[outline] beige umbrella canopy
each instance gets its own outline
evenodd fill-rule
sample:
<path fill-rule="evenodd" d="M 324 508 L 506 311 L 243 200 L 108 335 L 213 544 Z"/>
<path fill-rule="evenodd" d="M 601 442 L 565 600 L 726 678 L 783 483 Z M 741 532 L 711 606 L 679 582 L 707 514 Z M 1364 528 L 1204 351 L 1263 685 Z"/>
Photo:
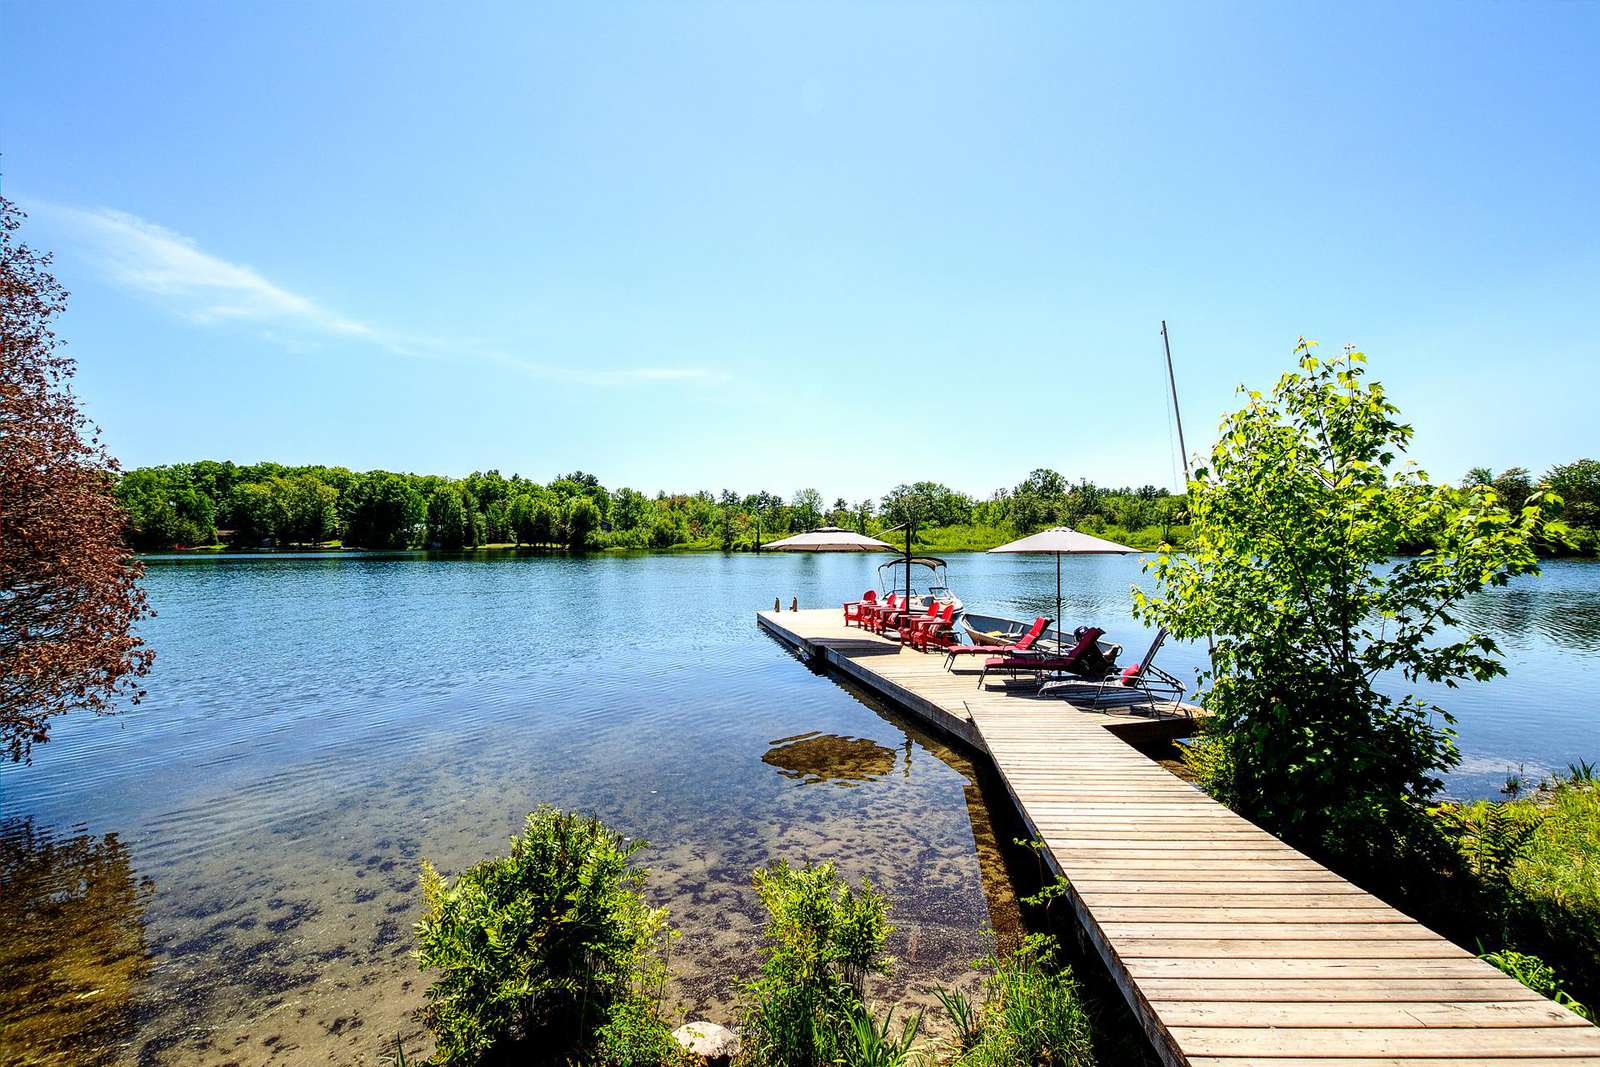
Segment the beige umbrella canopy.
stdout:
<path fill-rule="evenodd" d="M 1061 615 L 1061 556 L 1067 554 L 1131 554 L 1138 550 L 1063 526 L 1045 530 L 989 550 L 993 553 L 1050 553 L 1056 556 L 1056 588 L 1057 614 L 1055 623 L 1057 634 L 1066 633 Z"/>
<path fill-rule="evenodd" d="M 826 526 L 769 543 L 764 548 L 785 551 L 830 552 L 847 552 L 896 551 L 895 547 L 881 540 L 833 526 Z"/>

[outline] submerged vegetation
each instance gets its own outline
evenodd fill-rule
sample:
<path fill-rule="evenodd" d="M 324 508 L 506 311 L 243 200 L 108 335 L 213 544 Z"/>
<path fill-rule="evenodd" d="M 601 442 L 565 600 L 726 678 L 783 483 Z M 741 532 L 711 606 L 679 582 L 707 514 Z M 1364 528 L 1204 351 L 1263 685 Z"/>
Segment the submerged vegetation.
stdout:
<path fill-rule="evenodd" d="M 0 819 L 0 976 L 0 1020 L 4 1020 L 0 1064 L 70 1063 L 87 1065 L 114 1062 L 121 1043 L 133 1029 L 139 990 L 152 968 L 144 912 L 154 894 L 153 882 L 136 874 L 128 847 L 114 834 L 59 837 L 25 819 Z"/>

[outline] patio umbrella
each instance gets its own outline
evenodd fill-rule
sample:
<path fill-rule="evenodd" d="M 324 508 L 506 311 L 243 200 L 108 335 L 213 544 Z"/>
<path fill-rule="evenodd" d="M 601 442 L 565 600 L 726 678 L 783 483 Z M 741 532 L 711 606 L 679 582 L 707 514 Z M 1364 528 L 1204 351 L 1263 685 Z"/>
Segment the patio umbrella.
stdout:
<path fill-rule="evenodd" d="M 829 552 L 869 552 L 886 550 L 895 551 L 895 547 L 883 541 L 834 526 L 824 526 L 813 530 L 769 543 L 765 548 L 784 551 Z"/>
<path fill-rule="evenodd" d="M 1055 623 L 1058 635 L 1064 633 L 1061 611 L 1061 557 L 1066 554 L 1130 554 L 1138 550 L 1062 526 L 1045 530 L 989 550 L 993 553 L 1050 553 L 1056 556 L 1056 600 L 1057 612 Z"/>

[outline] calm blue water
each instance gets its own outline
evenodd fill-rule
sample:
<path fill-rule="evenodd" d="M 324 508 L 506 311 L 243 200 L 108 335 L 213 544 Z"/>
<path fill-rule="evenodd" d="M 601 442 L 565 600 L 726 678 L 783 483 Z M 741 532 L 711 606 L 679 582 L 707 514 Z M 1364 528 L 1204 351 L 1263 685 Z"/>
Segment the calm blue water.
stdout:
<path fill-rule="evenodd" d="M 989 927 L 1014 928 L 1017 906 L 994 844 L 1012 831 L 992 824 L 983 797 L 992 780 L 958 753 L 798 662 L 754 626 L 754 611 L 797 596 L 803 606 L 834 604 L 873 585 L 880 557 L 843 555 L 435 558 L 398 555 L 153 558 L 146 581 L 157 614 L 144 631 L 159 654 L 146 701 L 118 718 L 66 717 L 29 767 L 0 768 L 1 868 L 14 887 L 69 883 L 88 868 L 117 884 L 59 920 L 87 944 L 102 942 L 116 974 L 86 1008 L 73 1000 L 54 1021 L 30 1017 L 28 1033 L 98 1026 L 111 1059 L 132 1062 L 370 1062 L 396 1035 L 415 1035 L 422 987 L 408 956 L 421 858 L 453 871 L 498 850 L 538 803 L 583 807 L 650 841 L 651 891 L 684 932 L 671 960 L 680 1009 L 723 1019 L 751 965 L 760 922 L 748 876 L 769 859 L 835 860 L 851 875 L 870 874 L 895 900 L 897 975 L 879 994 L 897 1000 L 964 976 Z M 1540 578 L 1477 598 L 1466 615 L 1500 641 L 1512 673 L 1503 680 L 1436 694 L 1457 716 L 1466 763 L 1449 785 L 1459 795 L 1491 794 L 1518 763 L 1531 775 L 1600 754 L 1600 566 L 1558 561 Z M 1019 616 L 1054 614 L 1055 570 L 1049 557 L 962 555 L 951 558 L 952 584 L 972 609 Z M 1067 624 L 1095 621 L 1136 660 L 1149 638 L 1129 619 L 1127 587 L 1142 578 L 1137 559 L 1083 557 L 1066 561 Z M 36 916 L 10 891 L 0 951 L 23 952 Z M 1190 677 L 1201 653 L 1169 645 L 1161 662 Z M 0 1063 L 15 1062 L 20 1028 L 7 1026 Z"/>

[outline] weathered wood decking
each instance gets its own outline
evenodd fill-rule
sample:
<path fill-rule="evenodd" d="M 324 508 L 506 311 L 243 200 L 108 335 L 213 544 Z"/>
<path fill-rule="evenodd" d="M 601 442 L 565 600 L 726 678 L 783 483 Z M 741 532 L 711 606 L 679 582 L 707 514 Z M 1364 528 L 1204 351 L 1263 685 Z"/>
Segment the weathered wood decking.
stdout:
<path fill-rule="evenodd" d="M 975 688 L 975 674 L 948 674 L 939 656 L 921 654 L 843 624 L 838 609 L 758 613 L 759 624 L 809 658 L 816 658 L 988 754 L 1053 865 L 1070 883 L 1069 898 L 1082 926 L 1165 1063 L 1220 1067 L 1259 1063 L 1280 1067 L 1419 1067 L 1551 1064 L 1600 1066 L 1600 1031 L 1294 850 L 1164 770 L 1116 736 L 1117 730 L 1150 729 L 1149 720 L 1077 710 L 1062 701 Z"/>

